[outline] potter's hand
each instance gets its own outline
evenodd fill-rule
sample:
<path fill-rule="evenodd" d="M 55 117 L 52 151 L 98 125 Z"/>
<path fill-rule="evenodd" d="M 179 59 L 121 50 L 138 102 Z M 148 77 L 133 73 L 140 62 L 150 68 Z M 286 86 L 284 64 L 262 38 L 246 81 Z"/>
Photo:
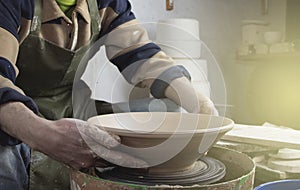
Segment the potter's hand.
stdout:
<path fill-rule="evenodd" d="M 146 162 L 132 156 L 124 152 L 119 151 L 121 145 L 119 136 L 114 135 L 109 133 L 94 125 L 89 124 L 85 122 L 77 120 L 76 122 L 79 130 L 83 139 L 88 146 L 94 153 L 97 157 L 97 163 L 98 163 L 104 160 L 104 163 L 108 163 L 107 162 L 126 167 L 137 168 L 145 168 L 149 166 Z"/>
<path fill-rule="evenodd" d="M 127 154 L 114 150 L 115 147 L 119 146 L 118 140 L 106 132 L 97 128 L 94 126 L 90 126 L 84 121 L 73 119 L 62 119 L 55 121 L 47 120 L 36 115 L 22 103 L 18 102 L 12 102 L 0 106 L 0 129 L 12 136 L 22 141 L 34 149 L 44 153 L 50 157 L 56 160 L 64 163 L 75 169 L 87 168 L 93 166 L 103 166 L 103 159 L 109 162 L 116 164 L 134 167 L 147 167 L 146 163 Z M 96 155 L 88 145 L 92 144 L 98 155 Z"/>
<path fill-rule="evenodd" d="M 133 157 L 125 153 L 114 150 L 114 148 L 118 147 L 120 144 L 117 136 L 113 136 L 93 125 L 88 125 L 88 123 L 81 120 L 71 119 L 62 119 L 60 120 L 49 122 L 49 129 L 47 134 L 45 134 L 46 141 L 50 141 L 45 143 L 46 146 L 40 147 L 41 151 L 47 154 L 51 157 L 68 165 L 75 169 L 88 168 L 94 166 L 102 167 L 110 164 L 111 163 L 123 166 L 136 168 L 137 167 L 147 167 L 147 164 L 141 160 Z"/>
<path fill-rule="evenodd" d="M 165 92 L 165 96 L 174 101 L 179 105 L 180 105 L 187 111 L 191 113 L 201 113 L 205 114 L 218 115 L 218 112 L 215 107 L 212 101 L 207 97 L 200 92 L 195 90 L 188 79 L 186 77 L 182 77 L 176 79 L 171 82 L 169 86 L 166 90 Z"/>

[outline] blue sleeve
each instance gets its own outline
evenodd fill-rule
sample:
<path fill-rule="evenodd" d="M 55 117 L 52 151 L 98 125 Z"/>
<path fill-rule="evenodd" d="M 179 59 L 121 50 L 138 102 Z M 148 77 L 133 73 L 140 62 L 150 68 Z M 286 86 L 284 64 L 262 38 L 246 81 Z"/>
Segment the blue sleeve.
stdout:
<path fill-rule="evenodd" d="M 34 0 L 22 0 L 21 11 L 21 16 L 26 19 L 31 20 L 32 20 L 32 19 L 34 15 Z"/>
<path fill-rule="evenodd" d="M 31 98 L 28 97 L 11 88 L 7 87 L 3 87 L 1 88 L 0 89 L 0 105 L 10 102 L 21 102 L 25 105 L 30 109 L 36 113 L 38 113 L 38 109 L 36 105 Z M 0 75 L 5 78 L 9 80 L 13 83 L 15 82 L 16 75 L 15 71 L 13 67 L 9 61 L 3 58 L 0 58 Z M 12 137 L 6 133 L 4 131 L 0 130 L 0 144 L 3 145 L 15 145 L 20 143 L 20 141 L 19 140 Z"/>
<path fill-rule="evenodd" d="M 155 44 L 150 42 L 142 46 L 125 53 L 110 60 L 118 69 L 123 75 L 128 82 L 130 82 L 132 77 L 135 73 L 139 67 L 143 63 L 161 50 L 160 47 Z M 99 10 L 103 10 L 110 7 L 116 15 L 112 15 L 115 17 L 108 26 L 105 31 L 102 31 L 100 36 L 102 37 L 110 32 L 117 27 L 128 22 L 137 19 L 131 9 L 131 3 L 127 0 L 98 0 L 98 6 Z M 129 67 L 131 65 L 131 70 L 127 69 L 125 74 L 124 70 Z"/>
<path fill-rule="evenodd" d="M 153 43 L 149 43 L 142 46 L 140 47 L 121 55 L 111 60 L 111 61 L 118 69 L 123 75 L 128 82 L 130 82 L 132 78 L 135 74 L 141 65 L 150 58 L 160 51 L 161 51 L 160 47 Z M 126 69 L 126 68 L 130 66 L 130 69 Z M 123 61 L 126 60 L 125 62 Z"/>
<path fill-rule="evenodd" d="M 165 91 L 166 89 L 170 84 L 173 80 L 178 78 L 185 77 L 189 80 L 191 80 L 191 77 L 189 73 L 184 67 L 180 65 L 176 65 L 176 66 L 171 67 L 160 74 L 154 81 L 150 88 L 150 91 L 154 98 L 165 98 Z"/>
<path fill-rule="evenodd" d="M 20 25 L 20 21 L 21 17 L 23 17 L 27 19 L 32 19 L 34 11 L 34 5 L 33 0 L 1 0 L 0 3 L 0 27 L 4 28 L 5 29 L 11 33 L 17 38 L 18 38 L 18 29 Z"/>
<path fill-rule="evenodd" d="M 33 0 L 0 0 L 0 27 L 8 31 L 12 34 L 18 39 L 18 30 L 20 23 L 21 17 L 24 17 L 26 19 L 31 19 L 33 15 Z M 14 89 L 4 85 L 0 89 L 0 105 L 10 102 L 21 102 L 25 105 L 30 109 L 36 113 L 39 112 L 36 105 L 31 98 L 24 95 Z M 6 59 L 0 56 L 0 75 L 5 78 L 4 80 L 10 81 L 13 85 L 15 82 L 16 76 L 16 72 L 12 64 Z M 0 145 L 15 145 L 21 142 L 19 140 L 12 137 L 6 133 L 0 130 Z"/>
<path fill-rule="evenodd" d="M 130 51 L 126 51 L 123 54 L 121 48 L 118 55 L 110 59 L 110 60 L 118 69 L 129 83 L 131 83 L 132 79 L 137 73 L 139 69 L 143 64 L 147 64 L 146 62 L 160 52 L 161 52 L 161 48 L 156 44 L 148 40 L 146 41 L 142 41 L 134 40 L 135 43 L 140 45 L 139 47 L 133 48 Z M 104 33 L 102 30 L 100 37 L 102 37 L 110 32 L 117 27 L 121 28 L 122 24 L 126 26 L 126 22 L 128 22 L 136 19 L 134 14 L 132 13 L 130 1 L 126 0 L 98 0 L 98 6 L 99 10 L 105 12 L 108 10 L 103 16 L 105 20 L 108 16 L 110 18 L 109 23 L 103 23 L 105 29 Z M 190 76 L 188 72 L 185 68 L 178 66 L 172 66 L 157 77 L 150 88 L 152 95 L 157 98 L 163 98 L 165 90 L 168 86 L 171 81 L 184 76 L 190 79 Z M 161 57 L 155 62 L 159 63 L 168 61 L 168 57 L 163 58 Z M 122 37 L 130 39 L 132 36 L 123 36 L 120 34 L 121 37 L 116 36 L 115 37 L 122 41 Z M 132 34 L 137 29 L 133 27 Z M 126 29 L 130 31 L 130 26 Z M 119 45 L 112 44 L 117 47 Z M 130 44 L 134 47 L 135 44 Z M 143 31 L 142 27 L 139 28 Z M 131 33 L 127 31 L 129 35 Z M 137 39 L 143 39 L 142 37 Z M 120 47 L 122 47 L 122 43 L 121 43 Z M 170 66 L 172 64 L 170 61 Z"/>
<path fill-rule="evenodd" d="M 131 12 L 131 5 L 129 1 L 125 0 L 97 0 L 99 10 L 107 8 L 111 8 L 117 15 L 117 17 L 111 22 L 109 26 L 106 30 L 101 32 L 101 37 L 113 30 L 115 28 L 131 20 L 135 19 L 135 15 Z"/>

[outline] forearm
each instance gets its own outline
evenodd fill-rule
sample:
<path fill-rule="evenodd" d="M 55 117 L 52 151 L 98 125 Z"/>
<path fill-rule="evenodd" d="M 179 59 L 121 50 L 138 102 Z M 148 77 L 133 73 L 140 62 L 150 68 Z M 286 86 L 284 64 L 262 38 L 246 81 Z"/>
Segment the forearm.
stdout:
<path fill-rule="evenodd" d="M 197 94 L 194 89 L 189 80 L 185 77 L 181 77 L 181 78 L 174 79 L 166 89 L 165 92 L 165 96 L 171 99 L 179 105 L 183 106 L 187 111 L 193 113 L 197 113 L 201 110 L 199 110 L 200 105 L 197 104 L 199 104 Z"/>
<path fill-rule="evenodd" d="M 10 102 L 0 106 L 0 129 L 12 136 L 24 142 L 33 148 L 37 147 L 37 139 L 42 137 L 41 131 L 42 131 L 44 125 L 44 129 L 49 122 L 49 121 L 38 116 L 34 113 L 21 102 Z"/>
<path fill-rule="evenodd" d="M 34 114 L 33 112 L 20 102 L 11 102 L 0 106 L 0 129 L 12 136 L 17 138 L 24 142 L 34 149 L 40 151 L 54 159 L 77 169 L 94 167 L 95 165 L 99 166 L 103 166 L 98 157 L 95 157 L 95 153 L 93 151 L 96 151 L 97 155 L 106 160 L 111 161 L 116 164 L 135 167 L 147 167 L 148 165 L 143 161 L 125 153 L 116 151 L 110 149 L 119 146 L 119 142 L 107 132 L 103 131 L 95 126 L 88 126 L 87 122 L 73 119 L 63 119 L 52 121 L 44 119 Z M 90 145 L 94 147 L 91 151 Z"/>

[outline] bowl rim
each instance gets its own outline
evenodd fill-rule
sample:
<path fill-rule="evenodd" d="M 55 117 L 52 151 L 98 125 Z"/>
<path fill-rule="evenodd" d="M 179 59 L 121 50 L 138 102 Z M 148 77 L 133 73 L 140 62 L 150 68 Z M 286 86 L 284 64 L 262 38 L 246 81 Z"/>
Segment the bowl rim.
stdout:
<path fill-rule="evenodd" d="M 226 117 L 220 116 L 216 116 L 204 114 L 189 113 L 175 112 L 128 112 L 124 113 L 118 113 L 102 115 L 95 116 L 88 119 L 88 123 L 94 124 L 95 125 L 106 131 L 113 133 L 116 135 L 118 135 L 126 137 L 134 137 L 138 138 L 139 137 L 156 139 L 157 138 L 167 138 L 173 135 L 177 137 L 184 137 L 192 135 L 194 136 L 198 136 L 209 133 L 223 133 L 228 131 L 232 129 L 234 125 L 234 121 L 233 120 Z M 223 119 L 222 124 L 226 121 L 226 124 L 219 127 L 211 128 L 207 128 L 194 130 L 178 131 L 176 133 L 172 132 L 161 132 L 163 131 L 157 132 L 153 131 L 149 133 L 148 131 L 140 130 L 134 130 L 120 129 L 112 127 L 99 125 L 100 124 L 91 123 L 93 119 L 94 120 L 100 117 L 110 117 L 114 115 L 118 115 L 123 114 L 121 115 L 134 114 L 146 114 L 144 113 L 165 114 L 169 114 L 167 115 L 176 114 L 182 114 L 197 115 L 200 117 L 209 117 Z"/>

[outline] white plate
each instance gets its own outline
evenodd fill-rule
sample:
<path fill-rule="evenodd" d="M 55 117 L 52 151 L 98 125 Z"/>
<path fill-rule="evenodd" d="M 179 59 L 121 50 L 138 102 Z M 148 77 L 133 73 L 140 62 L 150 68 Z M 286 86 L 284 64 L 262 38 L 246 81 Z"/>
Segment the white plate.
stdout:
<path fill-rule="evenodd" d="M 300 173 L 300 160 L 283 160 L 269 159 L 267 165 L 272 169 L 286 172 L 293 173 Z"/>
<path fill-rule="evenodd" d="M 300 161 L 300 150 L 294 149 L 282 148 L 284 149 L 279 149 L 277 153 L 275 154 L 269 154 L 270 157 L 281 159 L 287 159 L 285 160 L 294 159 L 299 159 Z"/>

